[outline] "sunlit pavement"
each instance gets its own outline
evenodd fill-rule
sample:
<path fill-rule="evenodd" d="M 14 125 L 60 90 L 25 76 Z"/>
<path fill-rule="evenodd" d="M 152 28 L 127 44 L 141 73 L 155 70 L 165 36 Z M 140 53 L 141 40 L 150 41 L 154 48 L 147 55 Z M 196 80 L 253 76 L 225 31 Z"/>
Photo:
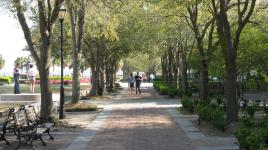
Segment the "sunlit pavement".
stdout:
<path fill-rule="evenodd" d="M 200 150 L 214 150 L 223 149 L 234 150 L 238 149 L 233 138 L 207 137 L 200 132 L 200 130 L 196 129 L 188 119 L 176 110 L 181 105 L 179 99 L 168 99 L 165 97 L 160 96 L 152 89 L 152 83 L 142 83 L 141 90 L 142 88 L 142 94 L 137 94 L 129 90 L 127 83 L 121 83 L 123 90 L 113 99 L 98 101 L 98 106 L 103 107 L 103 111 L 85 130 L 70 146 L 68 150 L 77 149 L 102 150 L 191 150 L 195 149 Z"/>
<path fill-rule="evenodd" d="M 148 87 L 153 87 L 153 83 L 143 82 L 141 84 L 141 88 Z M 120 85 L 124 88 L 128 87 L 128 83 L 126 82 L 120 82 Z"/>
<path fill-rule="evenodd" d="M 71 149 L 110 150 L 183 150 L 187 150 L 196 149 L 193 141 L 189 139 L 172 118 L 167 108 L 179 107 L 178 99 L 166 99 L 157 95 L 152 88 L 152 83 L 142 83 L 141 88 L 143 93 L 139 94 L 131 93 L 128 88 L 128 83 L 121 83 L 121 85 L 124 89 L 117 95 L 115 99 L 101 102 L 97 105 L 104 108 L 104 112 L 95 120 L 100 120 L 100 122 L 96 121 L 93 125 L 88 127 L 86 131 L 88 134 L 81 135 L 79 140 L 68 148 Z M 90 142 L 84 141 L 88 138 Z"/>

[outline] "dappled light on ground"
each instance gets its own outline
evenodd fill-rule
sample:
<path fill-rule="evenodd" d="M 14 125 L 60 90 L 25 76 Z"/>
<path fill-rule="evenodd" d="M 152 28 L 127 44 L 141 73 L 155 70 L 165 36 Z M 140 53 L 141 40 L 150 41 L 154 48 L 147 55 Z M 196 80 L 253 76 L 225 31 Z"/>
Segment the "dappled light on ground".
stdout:
<path fill-rule="evenodd" d="M 146 150 L 154 149 L 171 150 L 188 150 L 195 149 L 193 144 L 177 126 L 174 122 L 169 115 L 167 110 L 163 108 L 145 107 L 139 108 L 137 104 L 135 108 L 131 108 L 127 107 L 120 109 L 114 110 L 111 115 L 106 121 L 104 125 L 101 130 L 96 133 L 96 135 L 89 144 L 88 147 L 91 150 L 108 150 L 133 149 Z"/>

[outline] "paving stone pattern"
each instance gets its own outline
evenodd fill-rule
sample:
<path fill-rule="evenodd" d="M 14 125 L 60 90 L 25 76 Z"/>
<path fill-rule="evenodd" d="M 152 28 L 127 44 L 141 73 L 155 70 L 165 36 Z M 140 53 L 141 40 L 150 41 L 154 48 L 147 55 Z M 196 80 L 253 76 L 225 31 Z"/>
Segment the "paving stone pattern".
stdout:
<path fill-rule="evenodd" d="M 169 101 L 163 103 L 162 101 L 149 99 L 143 99 L 151 96 L 149 95 L 153 92 L 148 88 L 143 90 L 144 94 L 138 96 L 134 94 L 130 95 L 123 93 L 120 95 L 121 102 L 114 106 L 111 115 L 107 119 L 100 130 L 96 134 L 91 140 L 88 146 L 88 150 L 192 150 L 196 149 L 194 142 L 188 138 L 182 130 L 174 121 L 169 114 L 168 110 L 161 104 L 165 104 Z M 124 100 L 123 98 L 128 98 L 128 100 Z"/>

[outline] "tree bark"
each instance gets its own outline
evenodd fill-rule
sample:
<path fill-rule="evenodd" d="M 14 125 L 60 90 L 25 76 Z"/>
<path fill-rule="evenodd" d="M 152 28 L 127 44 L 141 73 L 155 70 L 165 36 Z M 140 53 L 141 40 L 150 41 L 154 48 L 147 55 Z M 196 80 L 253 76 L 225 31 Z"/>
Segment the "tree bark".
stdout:
<path fill-rule="evenodd" d="M 96 69 L 95 68 L 91 68 L 92 73 L 91 78 L 91 83 L 92 87 L 91 85 L 90 95 L 92 96 L 96 96 L 98 91 L 98 83 L 99 75 Z"/>
<path fill-rule="evenodd" d="M 240 3 L 237 4 L 238 8 L 238 26 L 236 31 L 235 29 L 235 33 L 232 41 L 232 36 L 231 27 L 229 22 L 227 13 L 228 9 L 226 9 L 228 5 L 229 1 L 224 0 L 220 0 L 219 7 L 220 5 L 219 12 L 217 8 L 215 0 L 212 3 L 214 14 L 216 18 L 217 31 L 221 42 L 220 42 L 223 54 L 225 61 L 225 69 L 226 73 L 224 83 L 224 93 L 227 100 L 227 120 L 229 123 L 238 121 L 238 114 L 239 108 L 237 92 L 237 77 L 236 62 L 237 52 L 240 36 L 241 33 L 246 24 L 251 16 L 255 6 L 256 0 L 252 0 L 250 6 L 248 8 L 250 0 L 246 1 L 246 4 L 242 4 L 244 5 L 244 7 L 241 12 L 240 6 L 241 8 Z"/>
<path fill-rule="evenodd" d="M 167 83 L 168 74 L 167 73 L 167 56 L 165 53 L 161 58 L 162 70 L 162 74 L 163 82 L 166 83 Z"/>
<path fill-rule="evenodd" d="M 189 26 L 192 30 L 194 32 L 197 45 L 199 51 L 200 61 L 200 99 L 203 101 L 208 101 L 208 62 L 204 49 L 204 41 L 203 41 L 208 28 L 213 23 L 214 19 L 214 18 L 209 21 L 204 23 L 204 28 L 203 26 L 202 30 L 198 23 L 198 14 L 199 10 L 198 6 L 199 4 L 200 3 L 196 2 L 191 6 L 187 7 L 189 18 L 186 17 L 186 20 Z"/>
<path fill-rule="evenodd" d="M 170 46 L 168 50 L 168 60 L 167 58 L 168 62 L 168 80 L 167 81 L 169 82 L 167 82 L 169 86 L 172 86 L 173 78 L 173 74 L 171 73 L 173 73 L 172 69 L 173 71 L 172 67 L 173 69 L 172 64 L 173 60 L 172 56 L 173 58 L 172 51 L 172 47 Z"/>
<path fill-rule="evenodd" d="M 54 3 L 54 7 L 52 8 L 50 0 L 46 1 L 47 2 L 43 1 L 38 1 L 39 26 L 41 38 L 40 51 L 37 50 L 32 39 L 32 37 L 31 32 L 26 20 L 24 13 L 24 6 L 22 6 L 21 1 L 22 0 L 14 0 L 12 1 L 16 10 L 18 19 L 23 31 L 27 44 L 29 47 L 31 54 L 35 60 L 36 61 L 40 76 L 41 99 L 41 115 L 42 117 L 46 117 L 51 116 L 52 102 L 52 93 L 49 82 L 49 71 L 51 64 L 50 60 L 51 48 L 51 41 L 54 25 L 58 15 L 60 8 L 60 7 L 64 1 L 65 0 L 56 0 Z"/>
<path fill-rule="evenodd" d="M 73 6 L 73 1 L 70 1 L 68 4 L 70 19 L 71 23 L 72 35 L 72 41 L 73 61 L 73 70 L 72 89 L 72 103 L 78 103 L 80 99 L 80 67 L 81 59 L 82 47 L 82 43 L 84 31 L 84 27 L 85 9 L 85 1 L 83 0 L 78 1 L 80 2 L 76 2 L 80 5 L 76 6 Z M 78 35 L 75 34 L 77 33 Z"/>
<path fill-rule="evenodd" d="M 188 81 L 187 68 L 188 70 L 186 59 L 186 55 L 184 51 L 185 51 L 184 49 L 181 53 L 181 67 L 182 81 L 183 91 L 185 94 L 189 93 L 189 89 L 190 91 Z"/>

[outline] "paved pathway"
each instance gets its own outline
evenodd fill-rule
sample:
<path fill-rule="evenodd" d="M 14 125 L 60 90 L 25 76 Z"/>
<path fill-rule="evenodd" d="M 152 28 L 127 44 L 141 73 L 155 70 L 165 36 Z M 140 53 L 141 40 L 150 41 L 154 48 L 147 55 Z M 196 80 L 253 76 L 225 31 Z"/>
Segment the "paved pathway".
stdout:
<path fill-rule="evenodd" d="M 126 90 L 121 93 L 118 98 L 117 104 L 113 104 L 113 109 L 111 114 L 104 123 L 100 130 L 96 134 L 91 140 L 87 147 L 90 150 L 161 150 L 184 150 L 188 150 L 195 149 L 195 145 L 176 124 L 172 119 L 169 114 L 168 110 L 162 104 L 167 104 L 155 99 L 156 97 L 151 95 L 155 93 L 153 93 L 151 88 L 143 88 L 143 94 L 139 95 L 129 95 Z"/>
<path fill-rule="evenodd" d="M 226 147 L 225 145 L 233 142 L 233 138 L 226 143 L 226 139 L 220 140 L 216 143 L 216 147 L 211 147 L 209 143 L 214 140 L 211 138 L 207 138 L 197 129 L 192 126 L 190 122 L 182 118 L 175 108 L 179 106 L 178 100 L 174 99 L 165 99 L 157 95 L 151 87 L 145 85 L 143 86 L 141 95 L 131 94 L 125 88 L 114 100 L 104 101 L 100 101 L 98 105 L 104 107 L 104 111 L 96 119 L 93 123 L 88 126 L 68 148 L 70 150 L 74 149 L 104 150 L 192 150 L 199 149 L 197 150 L 210 149 L 237 149 L 237 147 Z"/>

